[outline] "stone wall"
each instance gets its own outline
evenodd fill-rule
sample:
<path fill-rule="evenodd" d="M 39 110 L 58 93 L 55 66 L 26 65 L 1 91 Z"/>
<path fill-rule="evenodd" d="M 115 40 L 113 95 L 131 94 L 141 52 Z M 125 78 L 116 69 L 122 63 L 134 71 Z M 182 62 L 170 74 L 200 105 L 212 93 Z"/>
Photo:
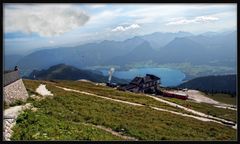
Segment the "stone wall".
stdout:
<path fill-rule="evenodd" d="M 23 111 L 27 109 L 32 109 L 30 110 L 36 111 L 36 107 L 35 109 L 30 103 L 26 103 L 28 104 L 16 106 L 8 108 L 9 109 L 4 110 L 3 129 L 3 140 L 8 141 L 10 141 L 11 135 L 12 137 L 13 132 L 12 128 L 15 126 L 17 118 Z"/>
<path fill-rule="evenodd" d="M 3 135 L 3 140 L 10 141 L 10 137 L 12 136 L 13 132 L 12 127 L 13 129 L 13 127 L 16 123 L 16 118 L 4 118 L 3 123 L 3 129 L 4 127 Z"/>
<path fill-rule="evenodd" d="M 22 79 L 20 79 L 8 85 L 3 88 L 4 96 L 4 101 L 5 101 L 7 105 L 13 103 L 17 100 L 26 101 L 27 97 L 28 99 L 28 94 L 23 82 Z"/>

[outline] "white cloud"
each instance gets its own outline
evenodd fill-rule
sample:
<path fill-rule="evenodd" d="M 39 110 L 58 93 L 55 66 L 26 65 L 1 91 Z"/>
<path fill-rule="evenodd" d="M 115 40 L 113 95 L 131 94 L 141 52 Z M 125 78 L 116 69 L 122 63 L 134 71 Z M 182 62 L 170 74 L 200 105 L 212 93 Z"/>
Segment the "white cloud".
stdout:
<path fill-rule="evenodd" d="M 181 18 L 173 18 L 169 21 L 171 22 L 166 23 L 166 25 L 182 25 L 196 23 L 205 23 L 213 21 L 216 21 L 220 19 L 218 17 L 208 16 L 197 16 L 199 17 L 195 17 L 194 19 L 188 19 L 180 17 Z"/>
<path fill-rule="evenodd" d="M 18 31 L 26 33 L 36 33 L 40 35 L 41 36 L 48 37 L 57 36 L 67 32 L 84 25 L 89 19 L 89 16 L 83 11 L 74 8 L 73 5 L 63 4 L 46 4 L 24 5 L 19 5 L 15 4 L 17 5 L 11 5 L 11 8 L 9 8 L 9 4 L 6 8 L 5 6 L 4 17 L 4 27 L 5 32 L 16 32 Z"/>
<path fill-rule="evenodd" d="M 54 44 L 56 42 L 52 40 L 49 41 L 50 44 Z"/>
<path fill-rule="evenodd" d="M 138 29 L 141 27 L 137 24 L 132 24 L 132 25 L 124 27 L 125 26 L 117 26 L 116 28 L 112 29 L 112 32 L 121 32 L 134 29 Z"/>
<path fill-rule="evenodd" d="M 132 23 L 147 24 L 154 23 L 158 22 L 163 21 L 168 17 L 172 15 L 178 14 L 186 11 L 186 8 L 178 5 L 168 4 L 161 5 L 160 3 L 159 5 L 153 4 L 148 4 L 144 5 L 132 5 L 133 9 L 129 11 L 127 11 L 123 14 L 132 18 L 134 22 Z"/>
<path fill-rule="evenodd" d="M 114 32 L 119 31 L 125 31 L 125 28 L 123 26 L 119 26 L 111 30 Z"/>
<path fill-rule="evenodd" d="M 92 14 L 91 17 L 91 18 L 88 23 L 88 24 L 92 25 L 91 24 L 95 25 L 97 24 L 98 26 L 104 24 L 108 23 L 117 18 L 120 16 L 121 16 L 122 10 L 122 8 L 117 8 L 119 9 L 111 10 L 103 10 L 103 11 L 96 14 Z"/>
<path fill-rule="evenodd" d="M 106 6 L 106 4 L 102 4 L 100 3 L 98 4 L 92 4 L 88 5 L 91 7 L 89 8 L 97 9 L 98 8 L 102 8 Z"/>

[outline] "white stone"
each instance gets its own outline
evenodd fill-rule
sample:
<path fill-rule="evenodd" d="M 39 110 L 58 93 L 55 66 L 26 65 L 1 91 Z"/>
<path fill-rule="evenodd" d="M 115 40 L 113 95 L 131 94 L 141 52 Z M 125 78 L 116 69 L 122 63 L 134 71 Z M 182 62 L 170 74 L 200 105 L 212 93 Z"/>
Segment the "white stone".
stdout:
<path fill-rule="evenodd" d="M 10 122 L 6 121 L 4 126 L 7 127 L 8 127 L 12 124 Z"/>
<path fill-rule="evenodd" d="M 37 87 L 36 92 L 43 96 L 53 96 L 53 94 L 49 91 L 46 89 L 46 85 L 40 84 L 38 88 Z"/>
<path fill-rule="evenodd" d="M 5 137 L 9 139 L 11 137 L 10 133 L 7 132 L 5 135 Z"/>

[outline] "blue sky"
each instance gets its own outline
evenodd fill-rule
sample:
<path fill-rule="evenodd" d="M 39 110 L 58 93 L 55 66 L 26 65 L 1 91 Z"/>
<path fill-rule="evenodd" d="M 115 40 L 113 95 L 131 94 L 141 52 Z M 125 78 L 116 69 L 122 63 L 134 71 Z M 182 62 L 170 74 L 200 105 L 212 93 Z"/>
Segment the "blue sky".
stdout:
<path fill-rule="evenodd" d="M 237 4 L 26 4 L 4 4 L 4 48 L 5 54 L 26 54 L 43 47 L 72 46 L 94 41 L 109 40 L 123 40 L 138 35 L 149 34 L 155 32 L 174 32 L 183 31 L 190 32 L 194 34 L 199 34 L 209 31 L 216 32 L 220 32 L 232 30 L 236 30 L 237 16 Z"/>

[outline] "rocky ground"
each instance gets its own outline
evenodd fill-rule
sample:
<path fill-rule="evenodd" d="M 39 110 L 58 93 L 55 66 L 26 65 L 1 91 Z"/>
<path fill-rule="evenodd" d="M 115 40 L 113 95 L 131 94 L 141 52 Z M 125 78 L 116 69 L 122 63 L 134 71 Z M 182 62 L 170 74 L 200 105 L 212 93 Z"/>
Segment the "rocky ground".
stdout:
<path fill-rule="evenodd" d="M 28 109 L 32 109 L 33 111 L 36 110 L 30 103 L 26 103 L 28 104 L 17 106 L 11 107 L 5 110 L 4 113 L 3 127 L 4 129 L 3 135 L 4 140 L 5 140 L 9 141 L 12 134 L 13 133 L 12 128 L 16 123 L 16 120 L 19 114 L 21 114 L 24 110 Z"/>

